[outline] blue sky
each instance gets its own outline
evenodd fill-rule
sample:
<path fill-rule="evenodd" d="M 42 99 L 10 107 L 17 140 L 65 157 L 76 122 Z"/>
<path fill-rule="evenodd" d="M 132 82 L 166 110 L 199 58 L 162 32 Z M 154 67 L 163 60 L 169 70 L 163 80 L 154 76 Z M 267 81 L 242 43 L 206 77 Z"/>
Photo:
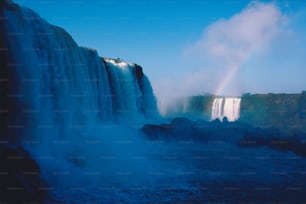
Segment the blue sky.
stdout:
<path fill-rule="evenodd" d="M 245 92 L 299 92 L 306 89 L 306 4 L 304 0 L 288 1 L 284 0 L 272 1 L 259 1 L 235 0 L 231 1 L 195 0 L 184 1 L 176 0 L 155 1 L 135 0 L 124 1 L 106 0 L 66 0 L 63 4 L 63 0 L 14 0 L 22 5 L 31 8 L 52 24 L 59 25 L 69 32 L 79 45 L 96 48 L 101 56 L 118 57 L 129 62 L 134 62 L 143 66 L 145 72 L 151 80 L 156 94 L 161 98 L 169 98 L 177 96 L 200 94 L 208 92 L 226 95 L 238 95 Z M 241 38 L 234 36 L 240 36 L 240 32 L 244 32 L 253 29 L 254 25 L 258 25 L 251 34 L 242 34 Z M 216 54 L 215 50 L 219 45 L 228 51 Z"/>

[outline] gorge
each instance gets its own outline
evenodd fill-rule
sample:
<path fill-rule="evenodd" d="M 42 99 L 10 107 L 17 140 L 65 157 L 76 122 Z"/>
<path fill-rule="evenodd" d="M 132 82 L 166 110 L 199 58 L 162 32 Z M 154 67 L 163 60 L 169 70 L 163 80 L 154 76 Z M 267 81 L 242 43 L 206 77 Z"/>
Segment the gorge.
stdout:
<path fill-rule="evenodd" d="M 73 38 L 64 29 L 49 23 L 32 10 L 19 5 L 9 0 L 0 0 L 0 183 L 0 203 L 191 203 L 299 203 L 306 200 L 306 179 L 305 175 L 306 161 L 306 93 L 294 94 L 245 94 L 241 96 L 226 96 L 204 95 L 186 97 L 173 101 L 161 115 L 158 110 L 156 98 L 149 79 L 140 65 L 108 57 L 101 57 L 95 49 L 79 46 Z"/>

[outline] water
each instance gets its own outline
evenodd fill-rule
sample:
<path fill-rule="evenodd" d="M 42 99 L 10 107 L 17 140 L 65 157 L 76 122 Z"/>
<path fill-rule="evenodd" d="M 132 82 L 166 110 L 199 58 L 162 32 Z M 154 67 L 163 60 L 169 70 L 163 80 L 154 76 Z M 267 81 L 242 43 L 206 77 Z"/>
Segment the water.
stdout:
<path fill-rule="evenodd" d="M 211 117 L 212 120 L 219 119 L 222 121 L 225 116 L 228 120 L 229 121 L 235 121 L 239 118 L 240 114 L 240 108 L 241 98 L 215 98 L 213 102 L 212 108 L 212 112 Z"/>
<path fill-rule="evenodd" d="M 2 37 L 1 42 L 8 48 L 7 57 L 0 78 L 8 79 L 8 83 L 3 83 L 1 97 L 0 110 L 6 110 L 7 116 L 2 118 L 1 134 L 10 138 L 15 138 L 31 155 L 39 164 L 42 176 L 57 193 L 66 188 L 71 188 L 75 186 L 95 186 L 104 182 L 114 182 L 113 172 L 132 171 L 141 172 L 148 166 L 146 160 L 140 165 L 137 160 L 130 159 L 140 157 L 145 153 L 144 146 L 145 141 L 137 134 L 137 128 L 150 119 L 158 118 L 158 114 L 155 97 L 149 80 L 138 65 L 107 58 L 101 58 L 95 50 L 90 48 L 80 47 L 64 29 L 49 24 L 33 11 L 16 5 L 1 7 L 1 20 L 0 28 Z M 87 175 L 97 175 L 101 175 L 100 180 L 92 179 Z M 117 179 L 122 183 L 122 179 Z"/>
<path fill-rule="evenodd" d="M 276 152 L 266 148 L 254 149 L 242 149 L 233 144 L 209 141 L 201 144 L 190 141 L 149 141 L 137 131 L 138 126 L 133 126 L 135 118 L 140 118 L 144 122 L 146 118 L 156 115 L 156 101 L 149 81 L 139 66 L 112 59 L 100 58 L 95 50 L 79 47 L 63 29 L 50 25 L 30 10 L 17 7 L 6 8 L 1 18 L 8 17 L 7 21 L 0 25 L 2 31 L 6 31 L 5 40 L 10 51 L 9 64 L 3 67 L 10 71 L 0 77 L 9 79 L 8 87 L 3 88 L 0 110 L 7 110 L 8 117 L 2 123 L 10 127 L 20 127 L 13 130 L 0 131 L 9 136 L 17 135 L 20 143 L 27 148 L 40 166 L 42 178 L 48 183 L 56 201 L 66 203 L 182 203 L 224 202 L 251 201 L 262 203 L 260 197 L 272 202 L 289 201 L 296 203 L 305 197 L 305 159 L 282 152 Z M 219 98 L 214 99 L 212 109 L 212 119 L 227 117 L 230 122 L 239 118 L 241 98 Z M 262 193 L 256 189 L 271 187 L 271 191 Z M 129 123 L 121 123 L 120 118 L 127 118 Z M 287 190 L 288 184 L 292 184 L 293 191 Z M 298 191 L 293 189 L 303 189 Z"/>

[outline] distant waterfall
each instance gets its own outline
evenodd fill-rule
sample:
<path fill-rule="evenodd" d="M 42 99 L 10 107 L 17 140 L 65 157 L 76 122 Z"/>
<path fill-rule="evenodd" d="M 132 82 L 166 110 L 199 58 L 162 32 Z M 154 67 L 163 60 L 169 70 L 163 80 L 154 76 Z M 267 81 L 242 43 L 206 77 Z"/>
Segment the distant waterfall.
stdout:
<path fill-rule="evenodd" d="M 219 119 L 222 121 L 225 116 L 228 120 L 229 121 L 234 121 L 238 119 L 240 115 L 240 108 L 241 98 L 215 98 L 213 102 L 212 107 L 211 120 Z"/>
<path fill-rule="evenodd" d="M 212 109 L 212 117 L 211 115 L 212 120 L 216 119 L 217 118 L 222 119 L 223 117 L 223 98 L 215 98 L 213 102 Z"/>

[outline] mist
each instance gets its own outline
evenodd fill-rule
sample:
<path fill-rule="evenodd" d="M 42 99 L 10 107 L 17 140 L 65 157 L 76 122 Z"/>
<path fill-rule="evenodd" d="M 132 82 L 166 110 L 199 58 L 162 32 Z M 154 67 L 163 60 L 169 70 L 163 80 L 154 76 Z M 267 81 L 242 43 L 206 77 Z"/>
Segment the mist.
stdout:
<path fill-rule="evenodd" d="M 31 152 L 32 156 L 38 163 L 41 169 L 42 175 L 47 181 L 52 193 L 60 200 L 62 197 L 66 202 L 75 201 L 76 196 L 81 193 L 86 201 L 85 195 L 90 192 L 99 192 L 105 196 L 105 192 L 129 188 L 145 188 L 149 186 L 159 187 L 158 183 L 172 178 L 174 167 L 153 156 L 164 152 L 166 157 L 170 152 L 166 149 L 167 145 L 162 142 L 156 142 L 147 140 L 139 131 L 138 127 L 129 126 L 121 124 L 100 125 L 102 124 L 88 130 L 86 135 L 74 135 L 68 139 L 50 142 L 50 140 L 42 141 L 37 145 L 26 145 L 26 149 Z M 45 138 L 49 136 L 44 132 Z M 82 199 L 77 202 L 82 203 Z"/>
<path fill-rule="evenodd" d="M 241 96 L 244 92 L 281 91 L 284 85 L 278 81 L 278 74 L 274 80 L 266 81 L 262 81 L 262 76 L 269 76 L 278 70 L 275 65 L 277 57 L 273 53 L 281 47 L 287 47 L 294 42 L 291 30 L 287 27 L 290 22 L 290 17 L 280 10 L 276 3 L 270 3 L 252 2 L 241 11 L 228 18 L 222 18 L 206 26 L 198 39 L 184 49 L 180 61 L 179 59 L 180 66 L 184 66 L 180 76 L 173 78 L 165 77 L 157 81 L 152 81 L 155 92 L 159 100 L 159 109 L 163 112 L 164 107 L 170 102 L 176 99 L 188 96 L 201 95 L 208 93 L 217 95 L 228 96 Z M 281 76 L 286 78 L 290 72 L 288 66 Z M 295 86 L 295 90 L 300 93 L 301 86 Z M 269 67 L 273 61 L 275 61 L 274 66 Z"/>

